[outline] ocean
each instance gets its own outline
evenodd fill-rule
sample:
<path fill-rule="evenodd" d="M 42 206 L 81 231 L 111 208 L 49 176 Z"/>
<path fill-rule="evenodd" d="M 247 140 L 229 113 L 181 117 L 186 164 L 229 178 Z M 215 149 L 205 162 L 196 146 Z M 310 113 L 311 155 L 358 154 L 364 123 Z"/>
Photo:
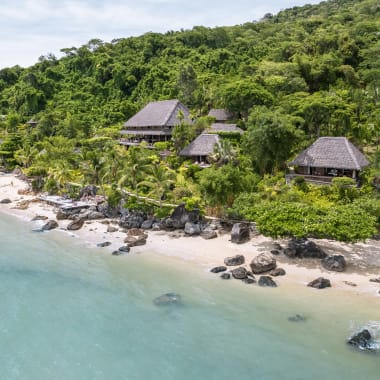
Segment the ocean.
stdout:
<path fill-rule="evenodd" d="M 365 325 L 380 340 L 380 303 L 378 298 L 330 289 L 317 291 L 301 284 L 273 289 L 261 288 L 236 281 L 224 281 L 193 263 L 161 257 L 151 252 L 114 257 L 103 249 L 89 247 L 78 239 L 59 231 L 32 233 L 33 225 L 0 213 L 1 255 L 0 260 L 0 380 L 25 379 L 30 380 L 89 379 L 126 380 L 263 379 L 322 379 L 380 379 L 380 354 L 360 352 L 348 346 L 345 341 L 353 333 Z M 156 297 L 169 292 L 181 294 L 181 305 L 159 306 L 152 302 Z M 303 315 L 307 320 L 293 323 L 287 319 L 297 314 Z"/>

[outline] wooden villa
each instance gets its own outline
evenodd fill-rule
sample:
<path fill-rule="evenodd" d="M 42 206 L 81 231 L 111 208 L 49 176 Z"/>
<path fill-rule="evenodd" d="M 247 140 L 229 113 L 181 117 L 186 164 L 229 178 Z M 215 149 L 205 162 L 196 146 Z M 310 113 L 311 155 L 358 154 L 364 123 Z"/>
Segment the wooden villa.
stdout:
<path fill-rule="evenodd" d="M 318 183 L 331 183 L 332 179 L 336 177 L 346 176 L 358 180 L 360 171 L 364 168 L 369 165 L 369 161 L 365 157 L 346 137 L 321 137 L 315 141 L 312 145 L 299 154 L 295 159 L 288 164 L 292 172 L 286 179 L 290 180 L 297 176 L 303 176 L 306 181 Z"/>
<path fill-rule="evenodd" d="M 194 163 L 198 164 L 203 167 L 207 167 L 210 163 L 209 164 L 208 158 L 214 151 L 215 145 L 219 144 L 220 142 L 219 136 L 216 134 L 203 133 L 190 143 L 190 144 L 180 151 L 179 155 L 183 157 L 187 157 L 193 159 Z"/>
<path fill-rule="evenodd" d="M 163 141 L 167 141 L 171 139 L 173 127 L 181 123 L 180 116 L 178 115 L 182 114 L 186 123 L 193 123 L 189 115 L 189 111 L 179 100 L 166 100 L 162 101 L 150 102 L 141 110 L 127 121 L 123 126 L 124 128 L 121 132 L 122 137 L 119 143 L 126 146 L 138 145 L 142 142 L 146 142 L 150 148 L 155 142 Z"/>

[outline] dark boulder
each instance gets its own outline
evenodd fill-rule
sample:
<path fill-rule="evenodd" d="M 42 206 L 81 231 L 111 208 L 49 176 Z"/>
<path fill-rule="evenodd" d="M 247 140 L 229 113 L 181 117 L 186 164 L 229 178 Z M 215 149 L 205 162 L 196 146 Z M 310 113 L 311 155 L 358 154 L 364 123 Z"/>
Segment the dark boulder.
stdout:
<path fill-rule="evenodd" d="M 5 199 L 0 200 L 0 204 L 10 204 L 12 202 L 9 198 L 5 198 Z"/>
<path fill-rule="evenodd" d="M 205 228 L 207 229 L 202 230 L 200 235 L 203 239 L 208 240 L 213 239 L 218 237 L 216 236 L 218 236 L 216 231 L 208 227 L 209 228 Z"/>
<path fill-rule="evenodd" d="M 106 242 L 99 243 L 95 246 L 102 248 L 100 247 L 106 247 L 111 245 L 111 242 L 106 241 Z"/>
<path fill-rule="evenodd" d="M 232 276 L 236 279 L 243 279 L 247 278 L 247 271 L 246 269 L 242 267 L 239 267 L 232 270 L 231 271 Z"/>
<path fill-rule="evenodd" d="M 122 254 L 124 253 L 118 250 L 115 251 L 114 252 L 113 250 L 112 255 L 117 256 L 121 255 Z"/>
<path fill-rule="evenodd" d="M 251 269 L 254 274 L 258 274 L 270 271 L 271 270 L 276 268 L 276 259 L 269 253 L 263 253 L 253 258 L 250 264 Z"/>
<path fill-rule="evenodd" d="M 80 190 L 79 197 L 80 199 L 90 197 L 95 197 L 97 193 L 98 189 L 95 185 L 88 185 L 84 187 Z"/>
<path fill-rule="evenodd" d="M 79 218 L 79 219 L 74 220 L 67 225 L 67 230 L 72 231 L 78 230 L 82 228 L 84 224 L 84 219 Z"/>
<path fill-rule="evenodd" d="M 108 218 L 117 218 L 121 213 L 120 207 L 118 206 L 112 206 L 107 202 L 103 202 L 97 206 L 99 212 Z"/>
<path fill-rule="evenodd" d="M 185 234 L 191 236 L 195 236 L 199 235 L 201 231 L 200 229 L 200 225 L 196 223 L 188 222 L 186 222 L 184 229 Z"/>
<path fill-rule="evenodd" d="M 57 213 L 56 214 L 56 219 L 58 220 L 62 220 L 69 219 L 69 218 L 72 214 L 69 212 L 61 210 L 63 209 L 58 209 Z"/>
<path fill-rule="evenodd" d="M 209 271 L 212 273 L 218 273 L 223 272 L 227 270 L 227 267 L 225 266 L 218 266 L 213 268 Z"/>
<path fill-rule="evenodd" d="M 42 226 L 41 231 L 48 231 L 53 229 L 58 228 L 58 224 L 57 221 L 53 220 L 48 220 L 48 222 L 44 225 Z"/>
<path fill-rule="evenodd" d="M 226 280 L 231 278 L 231 274 L 229 273 L 222 273 L 220 276 L 220 278 Z"/>
<path fill-rule="evenodd" d="M 372 337 L 370 333 L 367 329 L 364 329 L 359 332 L 355 334 L 351 337 L 348 339 L 347 344 L 353 346 L 362 350 L 373 350 L 372 339 Z"/>
<path fill-rule="evenodd" d="M 269 276 L 260 276 L 258 283 L 259 286 L 264 287 L 277 287 L 277 285 L 275 281 Z"/>
<path fill-rule="evenodd" d="M 324 268 L 330 271 L 332 271 L 343 272 L 346 268 L 346 262 L 344 256 L 340 255 L 331 255 L 333 256 L 328 256 L 321 260 L 321 263 Z"/>
<path fill-rule="evenodd" d="M 241 265 L 245 263 L 245 257 L 242 255 L 237 255 L 230 257 L 226 257 L 224 260 L 224 264 L 227 266 L 234 266 Z"/>
<path fill-rule="evenodd" d="M 326 257 L 327 255 L 319 246 L 312 241 L 305 238 L 296 239 L 298 238 L 294 238 L 289 241 L 288 246 L 284 251 L 285 255 L 291 258 L 297 257 L 298 258 L 315 258 L 322 259 Z"/>
<path fill-rule="evenodd" d="M 249 224 L 245 223 L 235 223 L 232 228 L 231 235 L 231 241 L 232 243 L 241 244 L 247 242 L 250 238 L 250 229 Z"/>
<path fill-rule="evenodd" d="M 320 277 L 312 281 L 306 286 L 311 287 L 318 289 L 323 289 L 329 287 L 331 287 L 331 283 L 329 279 L 325 279 L 325 278 Z"/>
<path fill-rule="evenodd" d="M 195 209 L 191 211 L 188 211 L 185 206 L 185 204 L 181 204 L 174 210 L 170 217 L 170 218 L 175 229 L 180 229 L 184 228 L 186 223 L 190 222 L 191 223 L 199 223 L 201 218 L 199 209 Z"/>
<path fill-rule="evenodd" d="M 123 253 L 128 253 L 130 251 L 130 247 L 128 246 L 122 246 L 118 248 L 118 252 L 119 251 Z"/>
<path fill-rule="evenodd" d="M 141 228 L 145 230 L 152 229 L 153 225 L 155 221 L 154 219 L 148 219 L 146 220 L 142 223 Z"/>
<path fill-rule="evenodd" d="M 241 281 L 247 284 L 252 284 L 256 282 L 257 281 L 253 278 L 248 277 L 244 278 L 241 280 Z"/>
<path fill-rule="evenodd" d="M 153 303 L 158 306 L 163 306 L 180 305 L 182 302 L 181 297 L 179 294 L 173 293 L 167 293 L 158 297 L 153 300 Z"/>
<path fill-rule="evenodd" d="M 276 277 L 279 276 L 283 276 L 287 273 L 286 272 L 283 268 L 277 268 L 275 269 L 270 272 L 270 276 Z"/>
<path fill-rule="evenodd" d="M 142 225 L 146 219 L 146 213 L 141 211 L 130 211 L 121 217 L 119 222 L 119 226 L 123 228 L 129 229 L 134 228 L 141 228 Z"/>

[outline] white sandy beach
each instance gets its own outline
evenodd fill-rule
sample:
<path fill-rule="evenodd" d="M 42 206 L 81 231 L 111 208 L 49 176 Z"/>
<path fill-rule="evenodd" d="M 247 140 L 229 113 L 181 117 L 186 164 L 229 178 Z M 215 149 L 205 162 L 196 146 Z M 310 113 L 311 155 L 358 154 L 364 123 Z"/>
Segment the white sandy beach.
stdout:
<path fill-rule="evenodd" d="M 345 255 L 348 265 L 346 271 L 342 273 L 325 271 L 316 260 L 291 260 L 282 255 L 276 257 L 277 261 L 277 266 L 285 269 L 287 275 L 274 278 L 280 286 L 289 284 L 306 286 L 307 283 L 320 276 L 330 279 L 333 288 L 357 294 L 364 294 L 380 298 L 380 284 L 368 281 L 372 278 L 380 276 L 376 263 L 372 266 L 361 259 L 361 252 L 372 252 L 371 261 L 378 256 L 377 263 L 380 264 L 380 241 L 369 241 L 365 243 L 347 244 L 319 239 L 318 244 L 328 251 L 337 250 Z M 143 246 L 131 248 L 131 254 L 142 253 L 159 256 L 173 261 L 190 262 L 206 272 L 212 267 L 222 265 L 225 257 L 241 254 L 245 256 L 247 269 L 252 258 L 260 253 L 269 251 L 274 241 L 270 238 L 259 236 L 255 237 L 245 244 L 237 245 L 229 242 L 229 234 L 225 234 L 215 239 L 205 240 L 200 237 L 174 237 L 169 233 L 160 231 L 155 232 L 149 230 L 147 244 Z M 41 201 L 35 201 L 37 196 L 30 194 L 20 196 L 19 191 L 26 189 L 27 184 L 11 174 L 0 173 L 0 201 L 7 198 L 12 202 L 7 204 L 0 204 L 0 211 L 16 216 L 28 222 L 37 215 L 45 216 L 51 219 L 55 219 L 55 212 L 54 208 Z M 101 221 L 89 221 L 81 229 L 71 234 L 83 240 L 85 245 L 95 247 L 97 243 L 108 241 L 112 243 L 109 247 L 101 248 L 108 254 L 122 246 L 126 234 L 120 231 L 108 233 L 106 224 Z M 27 209 L 23 210 L 17 209 L 17 204 L 22 201 L 31 201 Z M 58 221 L 60 229 L 65 229 L 69 221 Z M 357 286 L 350 285 L 345 282 L 353 283 Z M 284 246 L 284 242 L 276 240 Z M 31 224 L 31 229 L 37 226 Z M 40 221 L 32 223 L 44 223 Z M 213 276 L 219 275 L 209 274 Z"/>

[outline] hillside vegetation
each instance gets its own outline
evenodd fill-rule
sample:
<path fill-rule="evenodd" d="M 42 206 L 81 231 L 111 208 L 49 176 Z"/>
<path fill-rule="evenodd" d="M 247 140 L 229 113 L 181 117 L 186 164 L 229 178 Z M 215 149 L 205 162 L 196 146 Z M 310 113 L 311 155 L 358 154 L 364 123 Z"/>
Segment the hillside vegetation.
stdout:
<path fill-rule="evenodd" d="M 355 240 L 371 236 L 379 224 L 380 208 L 376 184 L 380 184 L 379 168 L 380 108 L 380 3 L 376 0 L 334 0 L 285 10 L 276 15 L 266 14 L 261 21 L 230 27 L 209 28 L 198 26 L 191 30 L 169 31 L 164 34 L 153 33 L 107 42 L 92 40 L 83 46 L 62 49 L 64 56 L 59 59 L 51 55 L 40 57 L 39 62 L 25 70 L 17 66 L 0 70 L 0 157 L 5 168 L 23 167 L 26 173 L 34 178 L 34 187 L 52 192 L 71 192 L 66 183 L 97 184 L 115 203 L 120 198 L 119 190 L 124 188 L 136 193 L 174 202 L 187 201 L 189 206 L 199 204 L 210 213 L 257 220 L 262 231 L 271 235 L 308 235 L 334 237 L 343 240 Z M 328 188 L 299 183 L 291 187 L 284 184 L 285 163 L 317 137 L 326 135 L 347 137 L 365 151 L 372 161 L 371 168 L 363 175 L 361 188 L 347 191 L 347 183 L 338 183 Z M 179 128 L 172 144 L 160 144 L 152 151 L 137 147 L 126 151 L 117 141 L 122 123 L 149 101 L 177 98 L 190 108 L 197 121 L 195 127 Z M 176 157 L 161 160 L 158 152 L 163 149 L 178 150 L 211 121 L 203 117 L 211 107 L 231 110 L 238 124 L 247 131 L 242 139 L 226 136 L 211 168 L 202 170 Z M 25 122 L 32 118 L 39 122 L 36 128 L 29 128 Z"/>

